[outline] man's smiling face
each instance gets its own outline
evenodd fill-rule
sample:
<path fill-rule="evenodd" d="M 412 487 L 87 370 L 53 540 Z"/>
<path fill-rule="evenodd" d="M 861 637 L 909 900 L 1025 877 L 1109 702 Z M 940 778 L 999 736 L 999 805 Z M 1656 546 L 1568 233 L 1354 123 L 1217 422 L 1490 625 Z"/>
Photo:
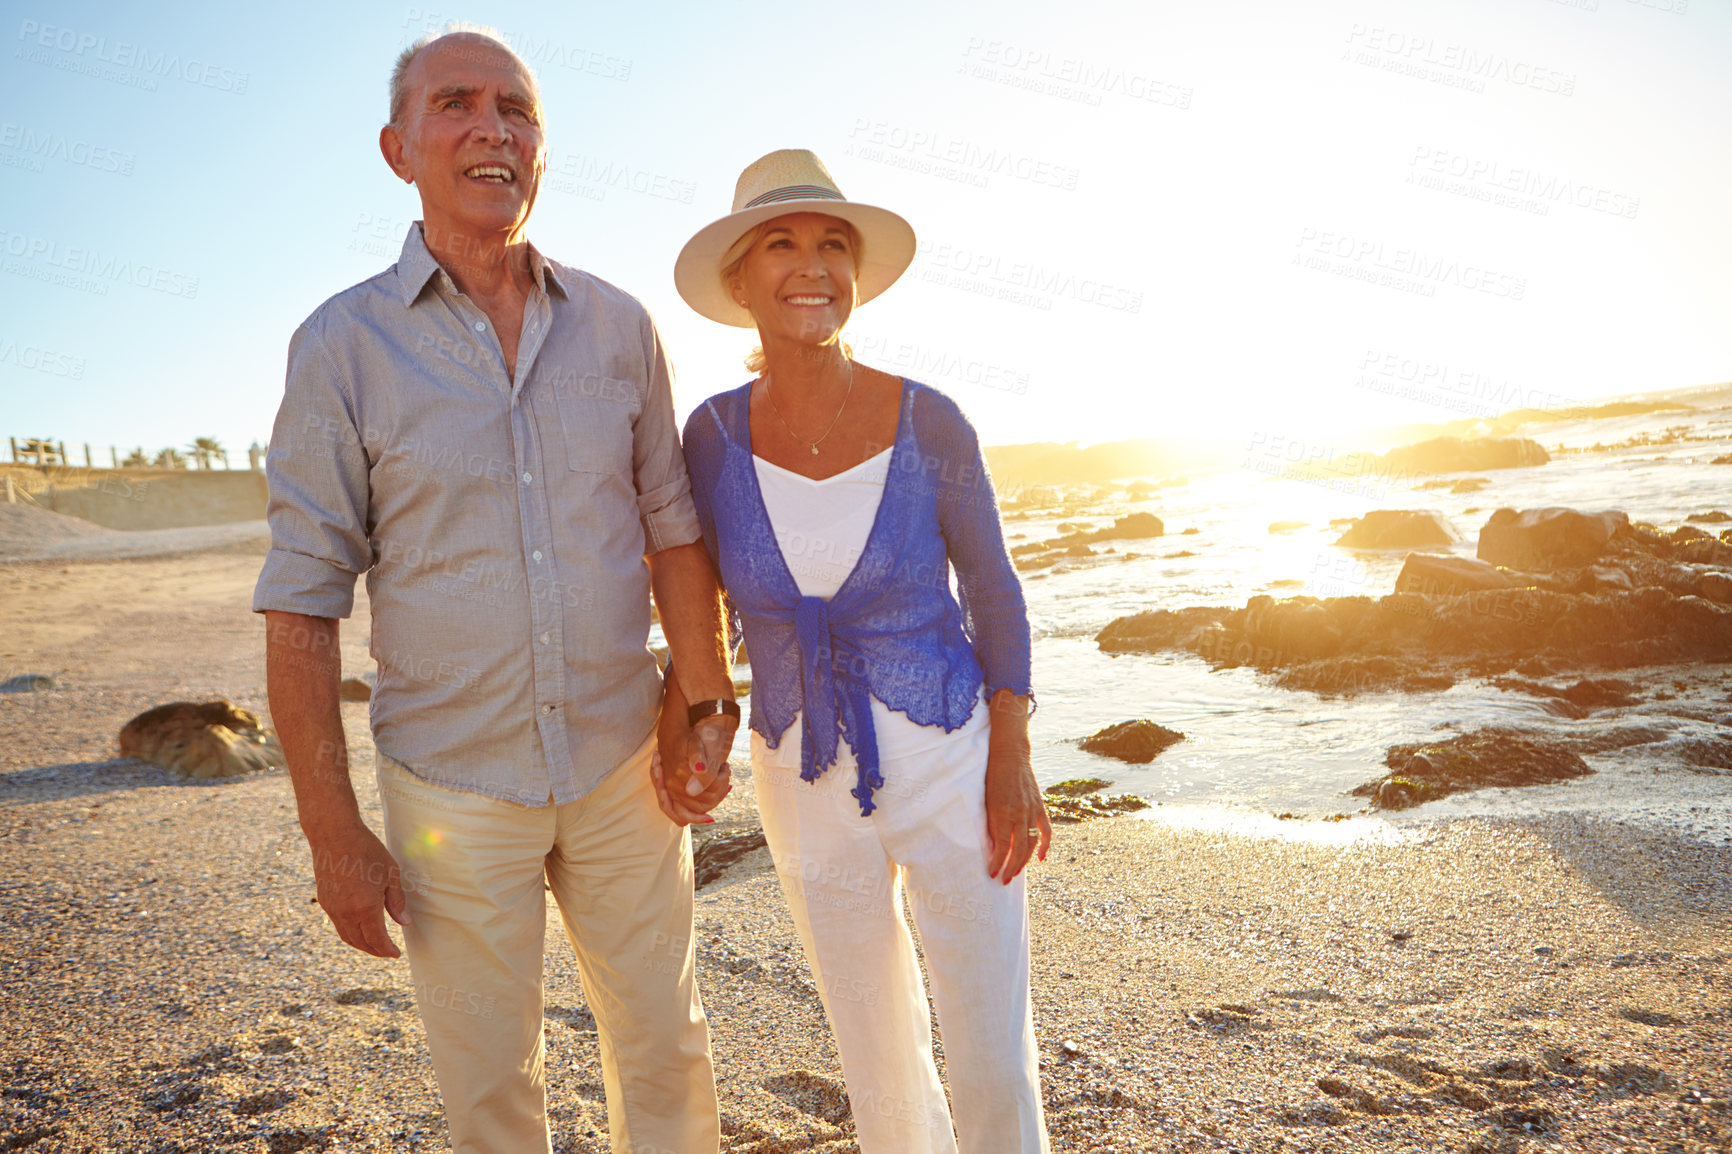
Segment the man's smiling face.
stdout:
<path fill-rule="evenodd" d="M 490 38 L 460 33 L 440 38 L 413 57 L 405 78 L 406 93 L 400 122 L 384 129 L 380 143 L 395 172 L 418 186 L 427 229 L 435 235 L 481 237 L 518 233 L 528 219 L 546 163 L 541 109 L 534 81 L 520 61 Z"/>

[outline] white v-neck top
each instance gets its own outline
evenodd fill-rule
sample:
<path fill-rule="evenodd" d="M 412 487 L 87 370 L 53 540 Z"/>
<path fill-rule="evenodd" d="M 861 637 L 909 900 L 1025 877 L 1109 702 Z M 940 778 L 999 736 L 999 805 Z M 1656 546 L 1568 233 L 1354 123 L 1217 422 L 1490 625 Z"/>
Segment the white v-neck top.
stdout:
<path fill-rule="evenodd" d="M 883 494 L 893 450 L 889 449 L 843 472 L 821 480 L 811 479 L 755 456 L 753 460 L 763 502 L 785 562 L 802 596 L 831 599 L 842 587 L 866 547 Z M 871 703 L 881 764 L 929 751 L 957 734 L 946 735 L 941 726 L 921 726 L 874 698 Z M 803 711 L 773 750 L 755 731 L 751 737 L 754 760 L 777 767 L 800 767 Z M 985 725 L 985 711 L 979 708 L 962 730 L 970 732 Z M 845 742 L 838 746 L 840 759 L 852 766 L 853 757 Z"/>
<path fill-rule="evenodd" d="M 808 478 L 755 456 L 753 460 L 764 505 L 789 570 L 803 596 L 831 598 L 839 591 L 866 546 L 883 493 L 892 451 L 888 449 L 843 472 L 821 480 Z"/>

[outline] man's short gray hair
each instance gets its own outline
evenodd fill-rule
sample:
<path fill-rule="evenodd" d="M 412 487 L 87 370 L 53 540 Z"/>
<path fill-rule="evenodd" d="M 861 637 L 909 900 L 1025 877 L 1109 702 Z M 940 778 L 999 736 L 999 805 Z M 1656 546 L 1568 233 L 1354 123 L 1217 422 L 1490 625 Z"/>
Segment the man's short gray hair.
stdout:
<path fill-rule="evenodd" d="M 445 37 L 457 34 L 473 35 L 489 40 L 518 63 L 529 77 L 532 91 L 530 95 L 540 104 L 539 84 L 533 70 L 506 42 L 502 34 L 490 26 L 454 21 L 445 25 L 441 31 L 422 35 L 400 53 L 396 60 L 389 80 L 389 126 L 401 129 L 408 95 L 406 77 L 413 60 L 428 46 Z"/>

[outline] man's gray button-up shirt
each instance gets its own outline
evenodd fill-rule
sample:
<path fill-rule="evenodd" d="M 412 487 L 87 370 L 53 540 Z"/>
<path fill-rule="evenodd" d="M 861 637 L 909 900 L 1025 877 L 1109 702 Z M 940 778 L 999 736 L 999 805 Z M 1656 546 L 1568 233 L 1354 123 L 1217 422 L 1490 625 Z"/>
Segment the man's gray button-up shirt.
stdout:
<path fill-rule="evenodd" d="M 271 547 L 256 588 L 253 608 L 336 618 L 350 615 L 356 576 L 366 573 L 372 613 L 371 651 L 379 668 L 370 717 L 378 750 L 432 783 L 531 805 L 572 802 L 588 793 L 649 735 L 659 702 L 660 682 L 647 642 L 651 616 L 646 554 L 700 539 L 672 408 L 670 375 L 656 330 L 641 303 L 602 280 L 531 253 L 533 279 L 513 378 L 483 312 L 460 292 L 428 252 L 418 224 L 410 229 L 396 266 L 328 300 L 297 330 L 290 344 L 287 384 L 267 457 Z"/>

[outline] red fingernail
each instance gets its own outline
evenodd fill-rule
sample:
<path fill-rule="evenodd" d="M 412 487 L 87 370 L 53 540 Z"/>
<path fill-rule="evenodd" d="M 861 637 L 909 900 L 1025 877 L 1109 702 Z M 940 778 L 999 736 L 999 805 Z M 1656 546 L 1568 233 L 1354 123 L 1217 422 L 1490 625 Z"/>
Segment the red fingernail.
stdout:
<path fill-rule="evenodd" d="M 717 820 L 712 817 L 704 817 L 698 824 L 713 824 Z"/>
<path fill-rule="evenodd" d="M 700 761 L 695 764 L 695 772 L 702 774 L 706 771 L 706 764 Z"/>

